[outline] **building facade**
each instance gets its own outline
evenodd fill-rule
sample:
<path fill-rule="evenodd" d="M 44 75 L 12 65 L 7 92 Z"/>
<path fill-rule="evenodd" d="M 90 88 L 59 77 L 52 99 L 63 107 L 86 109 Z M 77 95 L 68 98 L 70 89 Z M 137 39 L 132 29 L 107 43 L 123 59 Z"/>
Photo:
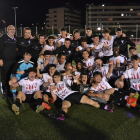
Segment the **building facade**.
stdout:
<path fill-rule="evenodd" d="M 57 8 L 49 9 L 49 13 L 47 14 L 46 15 L 46 23 L 47 29 L 52 29 L 52 28 L 60 30 L 59 29 L 63 27 L 64 27 L 68 29 L 68 31 L 71 29 L 75 28 L 79 29 L 77 28 L 81 28 L 81 12 L 77 10 L 76 11 L 73 7 L 67 8 L 69 7 L 60 7 L 62 8 Z"/>
<path fill-rule="evenodd" d="M 91 27 L 95 30 L 102 30 L 102 28 L 106 28 L 113 29 L 119 27 L 120 27 L 124 30 L 129 30 L 136 31 L 137 27 L 139 30 L 140 20 L 140 6 L 110 6 L 100 5 L 102 6 L 87 5 L 86 10 L 86 26 L 90 26 Z"/>

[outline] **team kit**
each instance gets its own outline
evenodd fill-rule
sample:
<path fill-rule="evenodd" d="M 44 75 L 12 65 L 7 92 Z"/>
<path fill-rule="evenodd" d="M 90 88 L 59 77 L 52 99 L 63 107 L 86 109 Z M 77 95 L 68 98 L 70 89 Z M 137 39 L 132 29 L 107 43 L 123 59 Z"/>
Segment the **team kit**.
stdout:
<path fill-rule="evenodd" d="M 101 35 L 92 35 L 92 28 L 88 27 L 86 29 L 86 36 L 81 38 L 79 29 L 74 29 L 72 37 L 65 28 L 60 28 L 60 36 L 45 36 L 41 34 L 36 38 L 32 37 L 30 28 L 24 28 L 24 37 L 15 37 L 15 28 L 12 24 L 7 27 L 7 33 L 0 38 L 0 55 L 1 77 L 1 88 L 2 98 L 6 100 L 13 98 L 14 102 L 11 106 L 13 112 L 17 115 L 21 113 L 20 109 L 23 103 L 35 103 L 36 105 L 35 111 L 38 113 L 44 110 L 50 110 L 51 108 L 50 104 L 53 104 L 59 111 L 55 114 L 55 110 L 48 114 L 48 117 L 58 120 L 63 121 L 67 118 L 68 109 L 75 104 L 81 105 L 82 104 L 86 104 L 105 111 L 112 113 L 115 106 L 126 107 L 139 113 L 140 109 L 138 105 L 140 102 L 139 93 L 140 95 L 140 54 L 137 54 L 137 46 L 123 32 L 121 28 L 116 28 L 116 35 L 110 35 L 110 30 L 106 28 L 102 30 Z"/>

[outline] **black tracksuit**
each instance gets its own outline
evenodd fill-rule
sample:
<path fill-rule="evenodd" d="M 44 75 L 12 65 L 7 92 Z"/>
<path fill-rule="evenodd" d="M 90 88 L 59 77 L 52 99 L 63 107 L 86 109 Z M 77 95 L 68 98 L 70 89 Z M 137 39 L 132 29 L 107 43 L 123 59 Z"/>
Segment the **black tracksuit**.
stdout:
<path fill-rule="evenodd" d="M 119 47 L 119 53 L 127 57 L 128 59 L 128 45 L 132 46 L 136 46 L 135 43 L 134 43 L 127 37 L 121 37 L 123 36 L 119 37 L 119 39 L 117 36 L 113 43 L 113 45 L 118 45 Z"/>
<path fill-rule="evenodd" d="M 55 54 L 54 55 L 61 53 L 59 52 L 64 52 L 66 56 L 66 61 L 72 61 L 73 60 L 72 55 L 73 57 L 73 53 L 75 49 L 75 48 L 71 46 L 68 47 L 70 48 L 66 48 L 63 44 L 63 46 L 59 47 L 51 53 Z"/>
<path fill-rule="evenodd" d="M 13 66 L 14 66 L 16 57 L 17 40 L 15 37 L 12 39 L 6 34 L 1 37 L 0 38 L 0 60 L 3 60 L 3 66 L 1 68 L 1 78 L 3 90 L 5 91 L 6 87 L 8 92 L 10 91 L 10 89 L 9 83 L 11 71 Z"/>
<path fill-rule="evenodd" d="M 32 41 L 32 43 L 29 50 L 31 51 L 32 55 L 31 61 L 33 61 L 35 65 L 36 68 L 37 65 L 37 60 L 39 57 L 39 55 L 44 46 L 44 45 L 41 44 L 37 41 Z"/>
<path fill-rule="evenodd" d="M 25 50 L 26 52 L 29 48 L 30 49 L 32 42 L 32 40 L 30 38 L 26 39 L 23 37 L 21 37 L 17 39 L 17 49 L 18 47 L 17 56 L 17 60 L 18 60 L 22 59 L 24 54 L 25 54 Z"/>

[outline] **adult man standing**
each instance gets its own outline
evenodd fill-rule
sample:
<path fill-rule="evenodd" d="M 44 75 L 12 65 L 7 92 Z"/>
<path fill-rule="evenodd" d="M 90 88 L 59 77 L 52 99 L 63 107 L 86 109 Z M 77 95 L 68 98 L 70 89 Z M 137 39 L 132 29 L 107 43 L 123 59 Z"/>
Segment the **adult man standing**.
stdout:
<path fill-rule="evenodd" d="M 7 28 L 7 34 L 6 34 L 1 37 L 0 38 L 0 66 L 2 67 L 1 70 L 1 87 L 2 97 L 5 99 L 7 99 L 7 93 L 9 97 L 10 91 L 10 87 L 8 83 L 9 79 L 10 81 L 10 76 L 12 68 L 12 66 L 13 66 L 15 62 L 16 56 L 17 41 L 14 35 L 15 35 L 15 27 L 13 25 L 9 25 Z M 6 89 L 7 87 L 7 91 L 6 93 Z"/>
<path fill-rule="evenodd" d="M 18 39 L 17 43 L 18 41 L 17 45 L 18 44 L 17 48 L 18 48 L 17 56 L 17 60 L 22 59 L 24 54 L 25 54 L 25 50 L 26 52 L 29 48 L 30 49 L 32 42 L 31 29 L 28 27 L 24 29 L 24 37 L 22 37 L 18 38 Z"/>
<path fill-rule="evenodd" d="M 121 28 L 117 28 L 116 30 L 116 34 L 117 36 L 114 40 L 113 45 L 115 46 L 119 46 L 120 54 L 121 54 L 127 57 L 128 59 L 128 45 L 135 47 L 136 47 L 135 43 L 132 42 L 127 36 L 125 37 L 122 36 L 122 29 Z"/>

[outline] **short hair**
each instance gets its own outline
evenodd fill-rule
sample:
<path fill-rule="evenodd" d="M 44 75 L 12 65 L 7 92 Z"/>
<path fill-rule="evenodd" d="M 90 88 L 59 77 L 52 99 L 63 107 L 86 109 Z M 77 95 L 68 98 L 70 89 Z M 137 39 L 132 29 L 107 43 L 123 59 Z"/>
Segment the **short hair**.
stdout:
<path fill-rule="evenodd" d="M 61 56 L 66 56 L 64 52 L 61 52 L 59 53 L 57 58 L 61 58 Z"/>
<path fill-rule="evenodd" d="M 93 38 L 98 37 L 99 39 L 99 35 L 94 35 L 92 36 Z"/>
<path fill-rule="evenodd" d="M 118 31 L 122 31 L 122 29 L 120 28 L 116 28 L 116 33 Z"/>
<path fill-rule="evenodd" d="M 92 32 L 92 28 L 91 27 L 87 27 L 86 30 L 91 30 Z"/>
<path fill-rule="evenodd" d="M 30 50 L 26 50 L 24 54 L 30 54 L 32 57 L 32 52 Z"/>
<path fill-rule="evenodd" d="M 24 33 L 26 30 L 30 30 L 31 32 L 31 28 L 27 27 L 25 27 L 24 29 Z"/>
<path fill-rule="evenodd" d="M 53 76 L 53 77 L 56 76 L 60 76 L 60 73 L 57 71 L 56 71 Z"/>
<path fill-rule="evenodd" d="M 48 40 L 51 39 L 55 39 L 54 36 L 50 36 L 49 35 Z"/>
<path fill-rule="evenodd" d="M 83 42 L 87 42 L 87 38 L 83 37 L 82 37 L 80 41 Z"/>
<path fill-rule="evenodd" d="M 37 73 L 37 69 L 33 67 L 29 68 L 28 67 L 27 73 L 30 74 L 28 73 L 33 72 Z"/>
<path fill-rule="evenodd" d="M 43 34 L 39 34 L 38 38 L 42 37 L 46 38 L 45 37 Z"/>
<path fill-rule="evenodd" d="M 134 55 L 130 57 L 132 58 L 131 59 L 132 61 L 137 60 L 139 59 L 138 55 Z"/>
<path fill-rule="evenodd" d="M 51 55 L 51 51 L 47 50 L 45 50 L 44 53 L 44 55 Z"/>
<path fill-rule="evenodd" d="M 66 37 L 65 42 L 67 41 L 71 41 L 70 42 L 72 41 L 68 38 L 67 39 Z"/>
<path fill-rule="evenodd" d="M 49 70 L 51 67 L 55 67 L 56 69 L 56 65 L 54 64 L 49 64 Z"/>
<path fill-rule="evenodd" d="M 95 57 L 94 61 L 98 60 L 98 59 L 102 60 L 102 58 L 100 57 Z"/>
<path fill-rule="evenodd" d="M 93 73 L 93 77 L 97 76 L 95 75 L 100 75 L 102 78 L 102 73 L 98 71 L 96 71 Z"/>
<path fill-rule="evenodd" d="M 82 53 L 86 52 L 89 53 L 87 52 L 89 51 L 85 50 L 81 53 L 84 54 Z"/>
<path fill-rule="evenodd" d="M 11 26 L 15 28 L 15 26 L 13 25 L 9 25 L 7 28 L 8 31 L 9 27 L 11 27 Z"/>
<path fill-rule="evenodd" d="M 102 33 L 110 33 L 111 31 L 110 30 L 106 28 L 107 29 L 103 29 Z"/>
<path fill-rule="evenodd" d="M 80 63 L 84 64 L 82 63 L 84 62 L 79 59 L 76 64 Z"/>
<path fill-rule="evenodd" d="M 60 32 L 65 31 L 67 31 L 66 28 L 64 28 L 64 27 L 60 29 Z"/>
<path fill-rule="evenodd" d="M 118 44 L 114 44 L 113 47 L 113 48 L 118 47 L 120 46 Z"/>
<path fill-rule="evenodd" d="M 66 61 L 65 66 L 68 64 L 71 64 L 72 66 L 72 61 L 68 60 L 70 61 Z"/>
<path fill-rule="evenodd" d="M 78 33 L 79 33 L 81 32 L 77 29 L 76 28 L 73 32 L 73 34 Z"/>
<path fill-rule="evenodd" d="M 129 51 L 133 49 L 136 50 L 136 48 L 135 47 L 131 47 L 130 46 Z"/>

